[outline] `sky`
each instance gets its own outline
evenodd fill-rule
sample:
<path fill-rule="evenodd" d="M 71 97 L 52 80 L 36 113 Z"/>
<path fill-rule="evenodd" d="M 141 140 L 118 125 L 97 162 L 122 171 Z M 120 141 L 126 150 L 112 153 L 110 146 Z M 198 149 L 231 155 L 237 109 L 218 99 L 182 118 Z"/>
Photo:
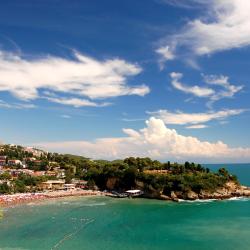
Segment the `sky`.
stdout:
<path fill-rule="evenodd" d="M 249 69 L 250 43 L 250 2 L 243 0 L 142 0 L 135 1 L 99 0 L 57 0 L 19 1 L 12 0 L 0 2 L 0 142 L 33 146 L 55 152 L 78 154 L 96 159 L 113 159 L 135 156 L 182 162 L 188 160 L 202 163 L 241 162 L 250 162 L 250 135 L 249 131 L 250 115 Z"/>

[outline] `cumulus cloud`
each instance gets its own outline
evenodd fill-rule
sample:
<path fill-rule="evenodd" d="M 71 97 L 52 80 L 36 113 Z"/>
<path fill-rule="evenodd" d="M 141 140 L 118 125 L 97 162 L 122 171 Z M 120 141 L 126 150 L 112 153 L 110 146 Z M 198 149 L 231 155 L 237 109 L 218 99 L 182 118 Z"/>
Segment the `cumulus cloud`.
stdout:
<path fill-rule="evenodd" d="M 179 49 L 185 48 L 187 54 L 198 56 L 207 55 L 221 51 L 244 47 L 250 45 L 250 2 L 245 0 L 216 0 L 206 1 L 192 0 L 182 1 L 165 0 L 167 2 L 181 6 L 197 6 L 196 3 L 202 4 L 206 11 L 205 15 L 201 17 L 188 22 L 180 32 L 169 37 L 166 40 L 158 50 L 159 51 L 168 46 L 171 54 L 179 54 Z M 161 53 L 161 54 L 164 59 L 164 53 Z"/>
<path fill-rule="evenodd" d="M 84 141 L 52 142 L 37 143 L 35 147 L 41 147 L 48 150 L 59 152 L 77 153 L 78 154 L 88 156 L 97 159 L 101 158 L 106 159 L 124 158 L 130 156 L 146 157 L 148 156 L 157 159 L 176 159 L 181 161 L 190 160 L 201 160 L 206 162 L 211 161 L 226 161 L 226 160 L 243 162 L 250 160 L 250 148 L 233 148 L 220 141 L 214 143 L 205 141 L 201 141 L 197 138 L 189 136 L 185 136 L 178 134 L 176 130 L 168 128 L 161 119 L 157 119 L 152 116 L 146 123 L 146 127 L 138 131 L 131 129 L 124 130 L 127 136 L 118 138 L 104 138 L 95 140 L 94 142 Z"/>
<path fill-rule="evenodd" d="M 239 86 L 234 85 L 229 82 L 229 77 L 221 75 L 217 76 L 218 75 L 203 75 L 203 79 L 205 83 L 206 84 L 210 86 L 208 87 L 203 87 L 196 85 L 190 86 L 183 83 L 181 81 L 183 74 L 175 72 L 171 72 L 173 73 L 170 73 L 171 81 L 172 86 L 177 89 L 185 93 L 194 95 L 195 96 L 200 97 L 207 98 L 210 100 L 208 104 L 210 105 L 214 102 L 219 100 L 223 98 L 230 98 L 234 97 L 234 95 L 241 91 L 244 87 L 243 85 L 239 85 Z M 217 89 L 218 86 L 221 89 Z"/>
<path fill-rule="evenodd" d="M 39 98 L 41 90 L 46 90 L 54 93 L 69 94 L 71 99 L 67 102 L 68 106 L 71 101 L 74 105 L 77 101 L 76 96 L 83 98 L 97 99 L 101 99 L 126 95 L 134 95 L 143 96 L 151 91 L 147 85 L 130 86 L 126 83 L 129 77 L 138 75 L 142 71 L 141 67 L 136 64 L 132 64 L 120 59 L 116 59 L 98 60 L 81 54 L 75 51 L 72 59 L 68 59 L 54 56 L 47 56 L 40 58 L 28 59 L 16 54 L 0 51 L 0 91 L 8 91 L 20 100 L 31 100 Z M 89 101 L 90 106 L 98 106 L 100 105 Z M 51 98 L 50 101 L 60 102 L 57 99 Z"/>
<path fill-rule="evenodd" d="M 227 118 L 233 116 L 239 115 L 246 111 L 245 109 L 232 109 L 230 110 L 225 110 L 214 112 L 216 111 L 210 111 L 206 113 L 184 113 L 180 111 L 176 112 L 171 112 L 167 110 L 160 110 L 153 112 L 148 112 L 149 114 L 154 116 L 162 120 L 165 124 L 184 125 L 196 125 L 200 124 L 199 127 L 200 128 L 204 127 L 204 125 L 200 125 L 214 120 L 224 121 Z M 198 128 L 194 126 L 193 126 L 189 126 L 189 128 Z"/>

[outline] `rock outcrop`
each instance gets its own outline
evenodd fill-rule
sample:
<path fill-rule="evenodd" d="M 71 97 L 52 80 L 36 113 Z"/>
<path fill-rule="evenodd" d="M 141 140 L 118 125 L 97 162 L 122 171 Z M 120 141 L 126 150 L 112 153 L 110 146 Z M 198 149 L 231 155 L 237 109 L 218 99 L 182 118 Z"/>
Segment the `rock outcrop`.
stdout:
<path fill-rule="evenodd" d="M 106 181 L 106 185 L 107 189 L 112 190 L 114 189 L 119 179 L 115 177 L 111 178 L 108 178 L 107 183 Z"/>
<path fill-rule="evenodd" d="M 188 191 L 186 194 L 186 197 L 185 198 L 189 200 L 195 200 L 199 198 L 198 194 L 192 191 Z"/>
<path fill-rule="evenodd" d="M 190 190 L 186 192 L 177 191 L 173 191 L 168 195 L 164 195 L 162 191 L 156 190 L 151 187 L 148 188 L 145 192 L 144 197 L 149 198 L 159 199 L 166 200 L 179 201 L 179 199 L 189 200 L 206 199 L 215 199 L 219 200 L 228 199 L 234 197 L 250 197 L 250 189 L 249 187 L 241 186 L 237 184 L 234 182 L 230 181 L 225 184 L 224 187 L 218 188 L 216 191 L 212 192 L 206 190 L 202 190 L 198 193 L 194 192 L 195 191 Z M 140 188 L 143 188 L 144 186 L 141 182 L 140 184 Z"/>

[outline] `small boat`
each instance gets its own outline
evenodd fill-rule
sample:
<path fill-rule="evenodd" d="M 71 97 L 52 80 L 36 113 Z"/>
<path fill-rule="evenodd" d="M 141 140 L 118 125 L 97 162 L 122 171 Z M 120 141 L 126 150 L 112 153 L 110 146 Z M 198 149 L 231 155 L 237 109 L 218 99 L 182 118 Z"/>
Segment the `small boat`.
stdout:
<path fill-rule="evenodd" d="M 128 196 L 129 197 L 136 197 L 140 196 L 144 194 L 144 192 L 140 190 L 128 190 L 125 192 Z"/>

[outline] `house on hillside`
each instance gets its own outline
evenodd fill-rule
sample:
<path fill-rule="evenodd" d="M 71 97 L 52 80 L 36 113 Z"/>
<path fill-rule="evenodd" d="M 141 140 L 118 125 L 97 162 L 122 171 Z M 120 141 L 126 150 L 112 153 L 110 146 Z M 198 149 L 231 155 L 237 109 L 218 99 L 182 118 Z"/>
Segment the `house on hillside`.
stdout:
<path fill-rule="evenodd" d="M 23 165 L 22 161 L 14 159 L 15 160 L 8 160 L 8 166 L 19 166 L 17 165 L 23 166 Z"/>
<path fill-rule="evenodd" d="M 6 160 L 1 160 L 0 158 L 0 167 L 2 167 L 6 165 Z"/>
<path fill-rule="evenodd" d="M 13 178 L 17 178 L 18 176 L 19 175 L 23 172 L 19 169 L 9 169 L 8 171 Z"/>
<path fill-rule="evenodd" d="M 26 157 L 28 158 L 24 158 L 24 162 L 32 162 L 36 161 L 36 158 L 32 157 Z"/>
<path fill-rule="evenodd" d="M 34 175 L 34 171 L 29 169 L 24 169 L 20 170 L 21 172 L 21 173 L 32 176 Z"/>
<path fill-rule="evenodd" d="M 40 157 L 45 153 L 47 153 L 41 150 L 37 149 L 36 149 L 32 147 L 27 147 L 23 149 L 25 150 L 23 151 L 30 153 L 34 154 L 32 155 L 36 157 Z"/>
<path fill-rule="evenodd" d="M 65 182 L 64 180 L 48 180 L 48 181 L 40 183 L 38 187 L 42 190 L 54 190 L 52 191 L 59 190 L 64 190 L 64 186 Z"/>
<path fill-rule="evenodd" d="M 88 187 L 87 183 L 89 182 L 85 180 L 73 179 L 72 178 L 72 183 L 77 187 L 75 188 L 87 189 Z"/>
<path fill-rule="evenodd" d="M 64 190 L 67 191 L 72 191 L 76 189 L 75 184 L 64 184 Z"/>
<path fill-rule="evenodd" d="M 33 176 L 37 177 L 42 176 L 46 175 L 45 174 L 45 171 L 34 171 Z"/>
<path fill-rule="evenodd" d="M 52 177 L 56 177 L 57 175 L 58 174 L 54 171 L 46 171 L 45 175 Z"/>

